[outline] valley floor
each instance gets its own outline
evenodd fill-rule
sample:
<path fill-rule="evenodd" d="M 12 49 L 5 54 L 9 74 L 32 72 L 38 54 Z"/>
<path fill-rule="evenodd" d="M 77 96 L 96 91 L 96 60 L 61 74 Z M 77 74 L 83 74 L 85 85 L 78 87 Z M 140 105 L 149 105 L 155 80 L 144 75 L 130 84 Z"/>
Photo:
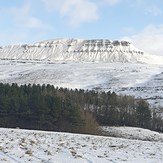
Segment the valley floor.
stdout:
<path fill-rule="evenodd" d="M 126 162 L 131 163 L 163 163 L 163 142 L 159 141 L 152 141 L 132 140 L 121 138 L 106 137 L 102 136 L 84 135 L 67 133 L 49 132 L 28 130 L 14 129 L 10 129 L 0 128 L 0 163 L 23 163 L 27 162 L 34 163 L 93 163 L 122 163 Z"/>

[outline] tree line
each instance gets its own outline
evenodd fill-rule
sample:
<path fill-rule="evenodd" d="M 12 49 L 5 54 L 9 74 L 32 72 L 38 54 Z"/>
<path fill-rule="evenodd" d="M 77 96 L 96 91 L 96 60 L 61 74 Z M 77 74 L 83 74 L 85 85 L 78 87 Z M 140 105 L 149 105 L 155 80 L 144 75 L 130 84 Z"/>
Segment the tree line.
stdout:
<path fill-rule="evenodd" d="M 112 126 L 110 125 L 122 126 L 122 125 L 146 128 L 158 131 L 163 131 L 163 122 L 161 118 L 154 112 L 152 110 L 147 102 L 141 99 L 136 99 L 131 96 L 122 96 L 118 95 L 114 92 L 97 92 L 93 90 L 87 90 L 77 89 L 73 90 L 71 89 L 54 87 L 53 85 L 35 85 L 37 84 L 29 85 L 23 85 L 19 86 L 14 83 L 12 85 L 0 83 L 0 127 L 17 127 L 29 129 L 36 129 L 58 131 L 63 131 L 83 133 L 97 134 L 98 130 L 98 125 L 105 125 Z"/>

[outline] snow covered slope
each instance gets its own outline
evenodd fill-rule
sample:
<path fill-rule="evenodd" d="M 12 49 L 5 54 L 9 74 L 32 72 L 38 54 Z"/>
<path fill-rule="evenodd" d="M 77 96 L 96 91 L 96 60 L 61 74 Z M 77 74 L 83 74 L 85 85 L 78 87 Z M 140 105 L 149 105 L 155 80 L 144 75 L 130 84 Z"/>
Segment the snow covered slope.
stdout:
<path fill-rule="evenodd" d="M 12 129 L 8 129 L 0 128 L 0 162 L 3 163 L 51 163 L 114 163 L 125 163 L 162 163 L 163 161 L 163 142 L 155 142 L 136 140 L 132 140 L 119 138 L 115 138 L 99 136 L 85 135 L 65 133 L 49 132 L 38 131 L 28 130 Z"/>
<path fill-rule="evenodd" d="M 64 62 L 48 63 L 32 62 L 28 62 L 8 61 L 0 60 L 0 82 L 7 83 L 28 84 L 51 84 L 55 86 L 70 88 L 87 89 L 95 89 L 101 91 L 115 91 L 116 93 L 134 96 L 138 98 L 141 97 L 148 100 L 151 104 L 159 106 L 163 106 L 163 65 L 146 64 L 130 63 L 84 63 Z"/>
<path fill-rule="evenodd" d="M 139 128 L 133 127 L 125 127 L 127 126 L 116 127 L 102 126 L 101 128 L 104 134 L 108 136 L 110 136 L 129 139 L 136 140 L 151 141 L 162 142 L 163 144 L 163 133 L 160 133 L 146 129 Z"/>
<path fill-rule="evenodd" d="M 149 55 L 140 50 L 136 48 L 130 43 L 126 41 L 122 41 L 98 40 L 90 40 L 70 39 L 56 39 L 52 40 L 49 40 L 36 43 L 28 45 L 29 44 L 21 45 L 16 45 L 10 46 L 0 47 L 0 59 L 5 59 L 26 60 L 30 60 L 53 61 L 74 61 L 95 62 L 117 62 L 146 63 L 163 63 L 163 58 L 150 55 Z"/>

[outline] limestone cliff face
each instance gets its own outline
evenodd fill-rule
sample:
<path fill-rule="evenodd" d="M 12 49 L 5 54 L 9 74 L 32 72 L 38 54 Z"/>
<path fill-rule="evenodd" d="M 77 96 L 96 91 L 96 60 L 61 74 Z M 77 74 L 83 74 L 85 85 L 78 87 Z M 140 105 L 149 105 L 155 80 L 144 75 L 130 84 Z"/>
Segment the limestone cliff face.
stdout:
<path fill-rule="evenodd" d="M 146 54 L 142 51 L 134 47 L 130 42 L 124 41 L 113 41 L 101 39 L 92 40 L 70 39 L 55 39 L 53 40 L 49 40 L 36 43 L 33 44 L 17 45 L 0 47 L 0 59 L 5 59 L 26 60 L 30 60 L 53 61 L 70 61 L 97 62 L 135 62 L 133 63 L 140 62 L 146 62 L 148 55 Z"/>

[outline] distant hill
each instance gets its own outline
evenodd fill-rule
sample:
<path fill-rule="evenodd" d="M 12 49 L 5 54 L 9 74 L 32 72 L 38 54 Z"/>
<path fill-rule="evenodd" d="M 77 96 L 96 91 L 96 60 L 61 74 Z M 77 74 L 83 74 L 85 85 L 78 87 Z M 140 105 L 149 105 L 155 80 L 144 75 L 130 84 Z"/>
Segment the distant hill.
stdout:
<path fill-rule="evenodd" d="M 88 62 L 121 62 L 126 63 L 124 62 L 137 63 L 163 63 L 163 58 L 157 56 L 153 56 L 146 53 L 134 47 L 130 42 L 124 41 L 113 41 L 101 39 L 88 40 L 74 39 L 52 39 L 54 40 L 50 40 L 38 42 L 33 44 L 17 45 L 8 46 L 0 47 L 0 59 L 24 60 L 30 60 L 53 61 L 65 61 Z"/>

